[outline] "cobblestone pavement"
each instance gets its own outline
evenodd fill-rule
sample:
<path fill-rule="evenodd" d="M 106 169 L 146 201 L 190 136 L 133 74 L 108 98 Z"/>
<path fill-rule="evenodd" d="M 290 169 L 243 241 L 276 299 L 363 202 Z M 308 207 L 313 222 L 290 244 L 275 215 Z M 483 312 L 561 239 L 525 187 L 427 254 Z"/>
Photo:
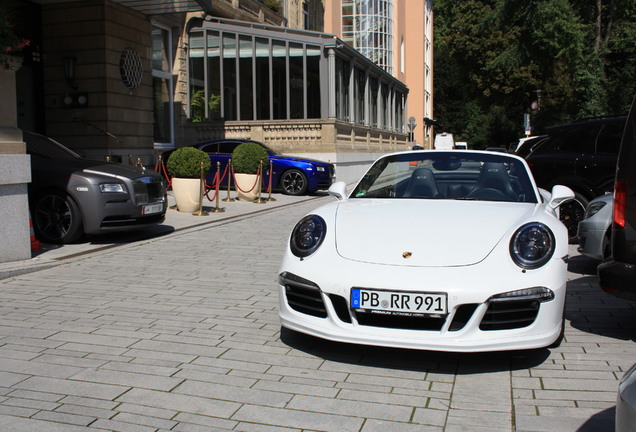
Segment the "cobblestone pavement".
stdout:
<path fill-rule="evenodd" d="M 571 249 L 565 340 L 560 349 L 480 354 L 455 354 L 353 346 L 324 341 L 281 330 L 277 314 L 276 275 L 288 233 L 302 215 L 328 198 L 318 198 L 251 214 L 65 259 L 45 269 L 0 280 L 0 430 L 9 432 L 106 430 L 127 432 L 174 431 L 462 431 L 612 431 L 618 379 L 636 359 L 636 304 L 609 296 L 598 289 L 594 264 Z"/>

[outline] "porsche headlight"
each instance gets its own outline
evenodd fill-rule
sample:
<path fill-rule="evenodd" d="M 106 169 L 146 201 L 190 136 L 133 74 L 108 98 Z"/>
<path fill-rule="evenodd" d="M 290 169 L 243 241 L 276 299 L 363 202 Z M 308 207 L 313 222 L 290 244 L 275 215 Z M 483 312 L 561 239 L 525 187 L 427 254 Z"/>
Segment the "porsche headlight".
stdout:
<path fill-rule="evenodd" d="M 537 222 L 533 222 L 524 225 L 517 230 L 513 236 L 510 243 L 510 254 L 515 264 L 524 269 L 535 269 L 540 267 L 549 261 L 553 254 L 555 249 L 555 240 L 554 235 L 550 229 L 544 224 Z"/>
<path fill-rule="evenodd" d="M 315 252 L 320 246 L 326 234 L 326 223 L 320 216 L 314 215 L 308 215 L 298 222 L 292 232 L 290 240 L 290 247 L 293 254 L 298 257 L 303 258 L 308 256 Z"/>

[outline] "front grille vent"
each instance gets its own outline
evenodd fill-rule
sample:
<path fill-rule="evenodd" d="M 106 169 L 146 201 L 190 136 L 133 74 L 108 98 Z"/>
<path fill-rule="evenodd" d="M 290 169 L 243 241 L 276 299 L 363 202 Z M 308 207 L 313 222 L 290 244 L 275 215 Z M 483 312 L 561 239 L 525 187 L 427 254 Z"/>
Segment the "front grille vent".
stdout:
<path fill-rule="evenodd" d="M 279 277 L 279 281 L 285 288 L 285 292 L 288 305 L 295 311 L 321 318 L 327 318 L 327 312 L 322 297 L 320 289 L 317 285 L 312 282 L 287 272 L 283 272 Z"/>
<path fill-rule="evenodd" d="M 480 324 L 480 330 L 486 331 L 493 330 L 504 330 L 522 328 L 531 325 L 535 320 L 538 314 L 540 302 L 536 300 L 523 300 L 521 301 L 510 301 L 490 302 L 487 310 Z"/>
<path fill-rule="evenodd" d="M 330 294 L 329 297 L 335 310 L 338 317 L 341 321 L 348 323 L 352 323 L 351 316 L 349 312 L 349 308 L 347 300 L 343 297 L 335 294 Z"/>
<path fill-rule="evenodd" d="M 456 310 L 454 314 L 453 319 L 449 327 L 449 331 L 458 331 L 464 328 L 472 316 L 479 304 L 464 304 L 459 306 Z"/>

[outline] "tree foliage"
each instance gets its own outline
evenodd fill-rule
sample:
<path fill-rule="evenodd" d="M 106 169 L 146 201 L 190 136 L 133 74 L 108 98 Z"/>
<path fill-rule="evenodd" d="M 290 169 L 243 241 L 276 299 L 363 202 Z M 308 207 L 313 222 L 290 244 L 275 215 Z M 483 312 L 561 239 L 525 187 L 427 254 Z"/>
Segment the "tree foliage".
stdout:
<path fill-rule="evenodd" d="M 626 113 L 636 89 L 636 2 L 629 0 L 434 0 L 435 22 L 435 114 L 441 129 L 455 134 L 457 139 L 468 141 L 473 147 L 506 146 L 523 135 L 523 116 L 530 111 L 531 102 L 541 100 L 540 110 L 532 113 L 533 133 L 539 133 L 542 127 L 586 117 Z"/>

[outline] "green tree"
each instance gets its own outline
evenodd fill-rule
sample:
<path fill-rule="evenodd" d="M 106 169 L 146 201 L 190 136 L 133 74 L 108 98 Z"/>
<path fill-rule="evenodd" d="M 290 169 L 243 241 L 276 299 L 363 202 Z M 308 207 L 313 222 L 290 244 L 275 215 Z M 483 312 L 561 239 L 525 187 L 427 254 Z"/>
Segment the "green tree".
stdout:
<path fill-rule="evenodd" d="M 442 129 L 452 133 L 478 147 L 507 145 L 523 135 L 523 115 L 528 113 L 530 103 L 538 98 L 537 90 L 541 90 L 541 110 L 533 114 L 534 131 L 539 132 L 543 126 L 591 116 L 625 113 L 636 90 L 636 18 L 636 3 L 631 0 L 555 0 L 435 0 L 435 115 Z"/>

